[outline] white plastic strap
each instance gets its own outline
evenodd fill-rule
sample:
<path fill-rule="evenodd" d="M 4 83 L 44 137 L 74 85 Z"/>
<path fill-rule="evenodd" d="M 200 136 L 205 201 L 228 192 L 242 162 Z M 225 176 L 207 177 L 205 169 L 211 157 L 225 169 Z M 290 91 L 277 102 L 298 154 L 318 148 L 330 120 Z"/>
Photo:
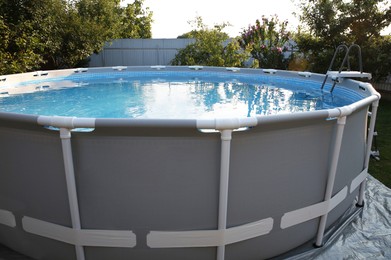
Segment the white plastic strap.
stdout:
<path fill-rule="evenodd" d="M 269 218 L 235 227 L 230 228 L 223 230 L 210 230 L 188 231 L 151 231 L 147 236 L 147 245 L 152 248 L 172 248 L 195 247 L 216 247 L 234 243 L 246 240 L 268 234 L 273 228 L 273 218 Z"/>
<path fill-rule="evenodd" d="M 78 68 L 73 71 L 76 73 L 83 73 L 88 71 L 88 68 Z"/>
<path fill-rule="evenodd" d="M 277 70 L 273 69 L 263 69 L 263 71 L 264 73 L 275 74 L 277 73 Z"/>
<path fill-rule="evenodd" d="M 153 65 L 155 66 L 150 66 L 151 69 L 162 70 L 160 69 L 165 69 L 166 67 L 167 66 L 159 65 Z"/>
<path fill-rule="evenodd" d="M 196 65 L 192 66 L 188 66 L 189 69 L 196 70 L 201 70 L 205 67 L 197 65 Z"/>
<path fill-rule="evenodd" d="M 5 225 L 11 227 L 16 227 L 16 221 L 14 216 L 12 212 L 6 210 L 0 209 L 0 224 Z"/>
<path fill-rule="evenodd" d="M 37 235 L 74 245 L 81 246 L 111 247 L 116 247 L 131 248 L 136 246 L 136 236 L 132 231 L 106 230 L 78 230 L 47 222 L 24 216 L 22 220 L 23 229 L 27 232 Z"/>
<path fill-rule="evenodd" d="M 312 73 L 307 71 L 303 71 L 305 72 L 298 72 L 298 75 L 302 76 L 307 78 L 312 76 Z"/>
<path fill-rule="evenodd" d="M 9 92 L 5 91 L 4 92 L 0 92 L 0 97 L 8 97 L 9 96 Z"/>
<path fill-rule="evenodd" d="M 281 228 L 284 229 L 295 225 L 300 224 L 315 218 L 319 217 L 328 213 L 332 210 L 346 198 L 347 194 L 347 186 L 346 186 L 334 196 L 330 200 L 319 203 L 303 208 L 289 212 L 284 214 L 281 220 Z"/>
<path fill-rule="evenodd" d="M 46 71 L 37 71 L 32 75 L 36 77 L 36 76 L 40 77 L 38 76 L 47 76 L 48 74 L 48 72 Z"/>
<path fill-rule="evenodd" d="M 365 180 L 368 175 L 368 168 L 367 168 L 363 170 L 357 177 L 352 180 L 350 187 L 350 193 L 352 193 L 356 188 L 360 186 L 361 183 Z"/>
<path fill-rule="evenodd" d="M 234 67 L 227 67 L 226 70 L 229 71 L 236 72 L 240 71 L 240 68 Z"/>
<path fill-rule="evenodd" d="M 127 69 L 127 66 L 113 66 L 112 68 L 113 70 L 122 71 Z"/>

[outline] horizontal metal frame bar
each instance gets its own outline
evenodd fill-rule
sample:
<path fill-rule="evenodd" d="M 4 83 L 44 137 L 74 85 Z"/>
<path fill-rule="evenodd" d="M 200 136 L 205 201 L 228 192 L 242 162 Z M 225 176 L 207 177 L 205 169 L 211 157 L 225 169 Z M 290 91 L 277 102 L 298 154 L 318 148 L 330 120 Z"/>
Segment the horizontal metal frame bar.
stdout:
<path fill-rule="evenodd" d="M 316 119 L 314 118 L 325 119 L 346 116 L 370 104 L 380 98 L 376 95 L 373 95 L 350 105 L 327 110 L 323 110 L 286 114 L 266 116 L 235 118 L 223 118 L 201 119 L 107 119 L 85 118 L 70 117 L 50 116 L 33 116 L 39 125 L 70 129 L 79 128 L 117 127 L 179 127 L 205 129 L 214 129 L 218 130 L 229 129 L 238 129 L 244 127 L 252 127 L 264 124 L 297 121 L 308 119 Z M 16 120 L 28 121 L 29 116 L 20 116 L 16 115 Z M 0 118 L 12 118 L 12 116 L 5 113 L 0 113 Z"/>

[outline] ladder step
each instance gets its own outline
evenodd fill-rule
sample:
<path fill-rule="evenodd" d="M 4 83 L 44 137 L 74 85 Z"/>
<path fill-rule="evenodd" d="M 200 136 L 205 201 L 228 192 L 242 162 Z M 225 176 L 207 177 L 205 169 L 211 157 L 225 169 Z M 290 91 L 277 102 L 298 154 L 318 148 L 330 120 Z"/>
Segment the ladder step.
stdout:
<path fill-rule="evenodd" d="M 371 73 L 362 72 L 358 71 L 340 71 L 342 72 L 336 71 L 328 71 L 327 74 L 329 76 L 333 78 L 331 79 L 344 78 L 364 78 L 371 79 L 372 77 Z"/>

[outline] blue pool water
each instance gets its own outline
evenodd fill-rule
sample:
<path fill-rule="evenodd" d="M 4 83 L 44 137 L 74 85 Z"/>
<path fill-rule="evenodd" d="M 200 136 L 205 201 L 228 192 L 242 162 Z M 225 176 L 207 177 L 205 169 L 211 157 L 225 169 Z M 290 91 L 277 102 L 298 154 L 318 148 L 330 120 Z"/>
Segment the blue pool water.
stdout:
<path fill-rule="evenodd" d="M 326 109 L 348 105 L 363 98 L 357 94 L 338 88 L 331 94 L 326 91 L 321 91 L 319 82 L 282 77 L 257 75 L 214 73 L 198 73 L 136 72 L 121 73 L 77 75 L 59 79 L 39 80 L 15 86 L 19 93 L 0 96 L 0 111 L 26 114 L 68 116 L 102 118 L 154 118 L 175 119 L 235 116 L 244 117 Z M 342 96 L 340 91 L 345 91 Z"/>

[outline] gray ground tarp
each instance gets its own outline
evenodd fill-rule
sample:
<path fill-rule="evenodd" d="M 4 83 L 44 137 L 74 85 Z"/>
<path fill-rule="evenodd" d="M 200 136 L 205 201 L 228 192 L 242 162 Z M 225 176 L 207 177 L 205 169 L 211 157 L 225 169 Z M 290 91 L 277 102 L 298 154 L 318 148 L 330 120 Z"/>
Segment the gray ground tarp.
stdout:
<path fill-rule="evenodd" d="M 280 257 L 284 259 L 314 259 L 318 260 L 341 259 L 391 259 L 391 190 L 371 176 L 368 176 L 367 188 L 365 196 L 365 204 L 363 208 L 359 210 L 352 208 L 352 212 L 346 214 L 351 216 L 346 218 L 338 225 L 338 230 L 328 237 L 327 241 L 323 247 L 318 249 L 309 249 L 308 245 L 306 250 L 300 249 L 301 253 L 289 257 L 286 255 Z M 0 260 L 7 260 L 16 259 L 25 260 L 29 259 L 19 255 L 0 246 Z"/>
<path fill-rule="evenodd" d="M 287 258 L 291 260 L 295 259 L 314 259 L 318 260 L 341 259 L 391 259 L 391 190 L 385 186 L 372 176 L 368 176 L 367 187 L 365 197 L 365 204 L 362 210 L 352 209 L 353 215 L 340 224 L 338 231 L 330 236 L 323 247 L 318 249 L 312 249 L 306 252 Z"/>

